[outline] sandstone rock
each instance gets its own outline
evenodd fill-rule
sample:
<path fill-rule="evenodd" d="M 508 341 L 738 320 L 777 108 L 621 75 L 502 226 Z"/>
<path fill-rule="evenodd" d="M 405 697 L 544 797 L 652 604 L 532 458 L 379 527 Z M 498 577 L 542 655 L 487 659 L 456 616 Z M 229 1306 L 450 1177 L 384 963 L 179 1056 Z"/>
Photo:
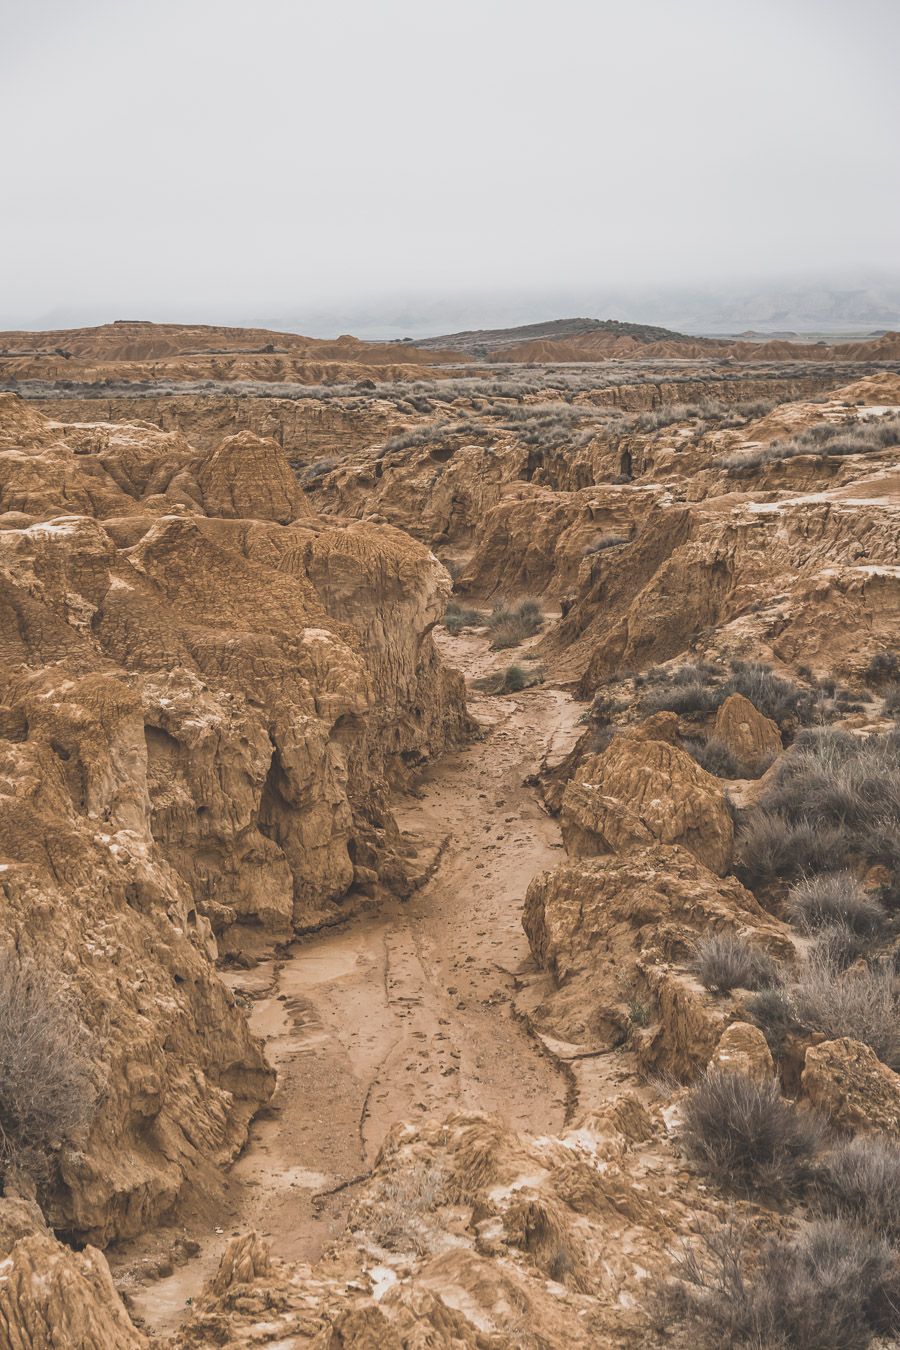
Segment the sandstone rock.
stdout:
<path fill-rule="evenodd" d="M 562 807 L 564 837 L 581 856 L 646 843 L 648 834 L 665 843 L 680 844 L 721 876 L 730 862 L 733 840 L 733 826 L 721 785 L 686 753 L 671 743 L 640 736 L 618 736 L 603 755 L 589 760 L 577 771 L 575 783 L 564 793 Z"/>
<path fill-rule="evenodd" d="M 761 714 L 749 700 L 740 694 L 731 694 L 720 707 L 716 717 L 714 736 L 724 743 L 740 766 L 750 771 L 757 771 L 768 764 L 782 749 L 781 735 L 776 724 Z"/>
<path fill-rule="evenodd" d="M 812 1103 L 839 1126 L 854 1130 L 872 1130 L 900 1137 L 900 1076 L 882 1063 L 868 1046 L 846 1037 L 812 1046 L 806 1051 L 805 1066 L 801 1078 L 803 1091 Z"/>
<path fill-rule="evenodd" d="M 753 1024 L 742 1022 L 733 1022 L 724 1031 L 710 1061 L 710 1066 L 729 1072 L 738 1072 L 764 1084 L 774 1077 L 775 1069 L 771 1052 L 762 1031 Z"/>
<path fill-rule="evenodd" d="M 450 587 L 446 574 L 427 549 L 394 531 L 293 518 L 303 506 L 278 448 L 237 439 L 207 459 L 202 479 L 217 509 L 254 511 L 277 519 L 212 519 L 202 514 L 197 455 L 178 435 L 142 425 L 62 428 L 7 399 L 0 403 L 0 503 L 28 509 L 0 531 L 0 703 L 9 737 L 2 739 L 0 944 L 48 966 L 67 981 L 98 1052 L 99 1108 L 89 1135 L 61 1149 L 43 1202 L 56 1226 L 96 1244 L 141 1231 L 174 1206 L 187 1180 L 210 1164 L 225 1165 L 245 1143 L 248 1121 L 273 1090 L 273 1078 L 240 1010 L 211 967 L 217 951 L 258 951 L 328 913 L 352 883 L 355 865 L 403 890 L 405 874 L 387 798 L 391 782 L 468 730 L 461 679 L 441 668 L 430 635 Z"/>
<path fill-rule="evenodd" d="M 137 1350 L 148 1345 L 147 1339 L 134 1328 L 118 1296 L 103 1254 L 89 1245 L 78 1253 L 63 1246 L 47 1234 L 36 1234 L 18 1240 L 2 1264 L 0 1275 L 0 1343 L 12 1350 Z"/>
<path fill-rule="evenodd" d="M 253 1231 L 230 1240 L 221 1258 L 218 1269 L 210 1285 L 211 1293 L 220 1296 L 236 1284 L 246 1284 L 269 1274 L 271 1269 L 271 1259 L 269 1247 L 257 1232 Z"/>
<path fill-rule="evenodd" d="M 662 1037 L 651 1054 L 660 1065 L 675 1048 L 665 1041 L 665 1024 L 683 1028 L 678 1037 L 678 1054 L 693 1063 L 706 1064 L 721 1033 L 723 1015 L 682 975 L 667 969 L 672 962 L 687 963 L 698 934 L 719 930 L 744 929 L 774 951 L 792 952 L 787 927 L 772 919 L 734 878 L 719 879 L 684 848 L 653 843 L 616 855 L 575 859 L 535 878 L 527 890 L 523 923 L 535 960 L 551 972 L 557 989 L 535 1015 L 539 1025 L 568 1041 L 596 1046 L 623 1037 L 628 1026 L 628 1009 L 649 980 L 656 996 L 684 1008 L 677 1014 L 671 1006 L 651 1037 Z"/>
<path fill-rule="evenodd" d="M 312 1350 L 405 1350 L 404 1342 L 377 1305 L 370 1303 L 360 1307 L 340 1311 L 329 1326 L 318 1334 L 312 1344 Z"/>
<path fill-rule="evenodd" d="M 228 438 L 201 463 L 197 475 L 203 507 L 209 515 L 233 518 L 264 519 L 286 524 L 311 512 L 280 447 L 274 441 L 260 438 L 249 431 Z"/>

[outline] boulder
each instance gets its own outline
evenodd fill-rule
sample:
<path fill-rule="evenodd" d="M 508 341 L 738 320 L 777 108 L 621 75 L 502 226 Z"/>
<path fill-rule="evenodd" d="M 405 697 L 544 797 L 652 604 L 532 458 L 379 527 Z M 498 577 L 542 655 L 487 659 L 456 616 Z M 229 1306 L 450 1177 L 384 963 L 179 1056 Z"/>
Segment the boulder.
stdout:
<path fill-rule="evenodd" d="M 0 1278 L 0 1341 L 7 1350 L 135 1350 L 148 1346 L 148 1340 L 133 1326 L 114 1286 L 104 1254 L 89 1245 L 77 1253 L 58 1242 L 44 1231 L 18 1240 L 4 1261 Z"/>
<path fill-rule="evenodd" d="M 736 692 L 727 698 L 718 710 L 713 736 L 725 745 L 739 765 L 746 770 L 755 772 L 766 765 L 781 752 L 782 744 L 780 732 L 775 722 L 763 716 L 750 700 Z"/>
<path fill-rule="evenodd" d="M 801 1080 L 803 1089 L 810 1102 L 841 1127 L 854 1130 L 869 1130 L 900 1137 L 900 1076 L 880 1061 L 869 1046 L 849 1038 L 841 1038 L 809 1047 Z"/>
<path fill-rule="evenodd" d="M 581 856 L 606 853 L 646 842 L 648 835 L 662 842 L 682 846 L 718 875 L 724 875 L 731 859 L 734 830 L 722 785 L 688 754 L 667 740 L 648 739 L 641 735 L 618 736 L 603 754 L 586 760 L 576 774 L 575 784 L 563 796 L 562 829 Z"/>
<path fill-rule="evenodd" d="M 526 895 L 523 923 L 535 960 L 552 974 L 556 989 L 539 1010 L 538 1023 L 567 1041 L 600 1045 L 623 1039 L 628 1030 L 630 1004 L 643 999 L 648 982 L 656 998 L 691 1006 L 684 1022 L 695 1028 L 682 1037 L 686 1060 L 706 1064 L 721 1033 L 722 1013 L 690 986 L 692 982 L 671 968 L 672 963 L 687 963 L 700 933 L 740 928 L 771 950 L 788 953 L 792 950 L 787 927 L 771 917 L 735 878 L 719 878 L 685 848 L 655 842 L 620 853 L 572 859 L 532 880 Z M 656 1058 L 662 1064 L 668 1052 L 662 1045 Z"/>
<path fill-rule="evenodd" d="M 775 1069 L 772 1055 L 762 1031 L 754 1025 L 746 1022 L 733 1022 L 724 1031 L 710 1061 L 710 1066 L 724 1071 L 741 1073 L 760 1083 L 765 1083 L 774 1077 Z"/>

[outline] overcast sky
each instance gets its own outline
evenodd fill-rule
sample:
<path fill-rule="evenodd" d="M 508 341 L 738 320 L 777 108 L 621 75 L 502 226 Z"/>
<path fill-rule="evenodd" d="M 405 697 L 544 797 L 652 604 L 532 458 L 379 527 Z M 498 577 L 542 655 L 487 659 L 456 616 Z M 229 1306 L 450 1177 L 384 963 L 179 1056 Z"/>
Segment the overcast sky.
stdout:
<path fill-rule="evenodd" d="M 900 1 L 891 0 L 213 0 L 0 0 L 0 118 L 4 127 L 0 211 L 0 323 L 138 317 L 214 320 L 241 312 L 275 312 L 478 291 L 523 294 L 627 284 L 717 284 L 770 276 L 900 270 L 900 80 Z"/>

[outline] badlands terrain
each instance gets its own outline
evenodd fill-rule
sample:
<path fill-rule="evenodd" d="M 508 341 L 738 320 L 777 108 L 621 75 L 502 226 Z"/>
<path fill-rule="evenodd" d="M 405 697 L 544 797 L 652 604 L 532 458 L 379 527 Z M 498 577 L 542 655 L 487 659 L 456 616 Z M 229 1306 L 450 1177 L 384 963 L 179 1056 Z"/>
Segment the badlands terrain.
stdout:
<path fill-rule="evenodd" d="M 0 730 L 0 1346 L 21 1350 L 254 1347 L 282 1350 L 586 1350 L 738 1346 L 836 1350 L 900 1342 L 900 334 L 840 345 L 713 341 L 622 322 L 569 321 L 409 343 L 321 342 L 287 333 L 123 322 L 96 329 L 0 335 Z"/>

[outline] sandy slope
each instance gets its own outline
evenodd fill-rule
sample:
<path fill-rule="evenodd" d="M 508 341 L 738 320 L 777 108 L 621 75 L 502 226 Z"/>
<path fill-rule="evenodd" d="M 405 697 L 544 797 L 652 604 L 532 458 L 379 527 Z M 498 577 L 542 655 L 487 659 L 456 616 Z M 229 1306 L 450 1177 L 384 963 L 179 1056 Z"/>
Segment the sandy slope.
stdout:
<path fill-rule="evenodd" d="M 224 1195 L 198 1200 L 180 1227 L 156 1233 L 113 1259 L 120 1283 L 148 1328 L 163 1330 L 177 1324 L 188 1298 L 195 1296 L 230 1234 L 256 1228 L 270 1236 L 277 1256 L 313 1261 L 343 1225 L 354 1187 L 343 1184 L 365 1174 L 392 1122 L 468 1109 L 494 1111 L 510 1124 L 535 1133 L 558 1132 L 565 1118 L 567 1081 L 510 1009 L 516 973 L 528 968 L 529 952 L 520 919 L 525 888 L 535 872 L 558 862 L 559 831 L 523 780 L 546 758 L 560 758 L 571 746 L 580 708 L 560 689 L 536 688 L 511 697 L 472 696 L 471 710 L 484 728 L 484 737 L 429 768 L 416 793 L 397 803 L 397 817 L 423 861 L 440 857 L 431 879 L 406 903 L 394 902 L 296 943 L 286 960 L 231 974 L 228 982 L 254 1000 L 251 1020 L 280 1076 L 275 1100 L 253 1128 L 250 1144 L 225 1183 Z M 445 657 L 471 677 L 509 663 L 509 655 L 488 653 L 486 640 L 470 634 L 454 640 L 441 633 Z M 181 1233 L 200 1242 L 200 1254 L 161 1278 L 144 1283 L 139 1275 L 158 1262 Z"/>

